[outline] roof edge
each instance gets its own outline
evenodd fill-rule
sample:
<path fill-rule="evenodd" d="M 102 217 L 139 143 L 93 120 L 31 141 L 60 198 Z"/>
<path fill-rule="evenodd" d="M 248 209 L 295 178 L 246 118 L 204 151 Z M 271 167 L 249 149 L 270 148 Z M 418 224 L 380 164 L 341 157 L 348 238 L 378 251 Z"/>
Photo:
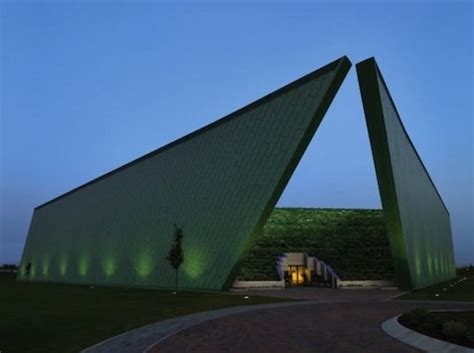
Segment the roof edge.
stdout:
<path fill-rule="evenodd" d="M 392 105 L 394 109 L 398 120 L 408 140 L 408 141 L 414 152 L 416 157 L 417 158 L 437 195 L 448 215 L 450 215 L 449 211 L 447 207 L 427 169 L 408 133 L 402 120 L 397 107 L 393 99 L 387 84 L 382 74 L 375 57 L 371 57 L 356 64 L 356 68 L 369 62 L 374 64 L 377 71 L 378 77 L 380 78 L 383 85 L 386 91 Z"/>
<path fill-rule="evenodd" d="M 146 154 L 89 181 L 46 202 L 34 208 L 35 211 L 41 208 L 67 196 L 77 191 L 104 179 L 114 174 L 124 170 L 142 161 L 152 157 L 186 141 L 223 124 L 256 107 L 269 101 L 290 90 L 332 70 L 339 67 L 350 67 L 351 63 L 347 56 L 343 56 L 326 65 L 301 77 L 266 95 L 239 109 L 211 123 L 204 126 Z"/>

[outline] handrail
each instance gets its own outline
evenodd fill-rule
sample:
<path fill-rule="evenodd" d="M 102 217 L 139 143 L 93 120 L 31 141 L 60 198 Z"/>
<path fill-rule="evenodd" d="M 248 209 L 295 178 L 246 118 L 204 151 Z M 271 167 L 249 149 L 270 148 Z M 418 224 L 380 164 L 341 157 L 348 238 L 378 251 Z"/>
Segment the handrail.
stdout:
<path fill-rule="evenodd" d="M 279 276 L 280 280 L 284 280 L 284 272 L 282 269 L 282 264 L 283 262 L 287 257 L 286 253 L 278 257 L 276 263 L 276 270 Z"/>
<path fill-rule="evenodd" d="M 325 263 L 324 261 L 320 261 L 317 257 L 313 257 L 313 263 L 315 268 L 317 269 L 318 264 L 320 264 L 324 275 L 324 280 L 328 280 L 328 278 L 329 277 L 331 283 L 331 287 L 333 288 L 337 288 L 338 286 L 338 281 L 340 280 L 339 276 L 338 276 L 330 265 Z M 329 276 L 328 276 L 328 272 L 329 272 Z"/>

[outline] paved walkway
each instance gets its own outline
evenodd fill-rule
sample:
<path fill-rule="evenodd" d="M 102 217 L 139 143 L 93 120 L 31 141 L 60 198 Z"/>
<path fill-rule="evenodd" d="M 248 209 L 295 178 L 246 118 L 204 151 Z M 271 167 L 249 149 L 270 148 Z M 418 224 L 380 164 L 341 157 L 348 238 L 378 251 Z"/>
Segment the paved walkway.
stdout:
<path fill-rule="evenodd" d="M 111 338 L 81 351 L 81 353 L 142 353 L 155 343 L 163 340 L 170 336 L 188 328 L 203 322 L 220 318 L 227 316 L 251 311 L 255 314 L 256 311 L 264 309 L 268 310 L 272 310 L 279 307 L 307 305 L 313 303 L 310 301 L 302 301 L 298 302 L 287 302 L 244 306 L 234 307 L 198 313 L 161 321 L 132 330 Z"/>
<path fill-rule="evenodd" d="M 84 351 L 88 353 L 110 352 L 119 353 L 159 353 L 163 352 L 198 353 L 202 352 L 245 353 L 261 352 L 270 353 L 291 352 L 295 353 L 316 352 L 388 352 L 419 352 L 383 333 L 380 327 L 381 323 L 386 319 L 415 307 L 421 307 L 437 309 L 474 309 L 474 304 L 463 304 L 396 302 L 386 301 L 400 292 L 391 290 L 341 290 L 306 288 L 295 288 L 282 291 L 273 290 L 239 292 L 234 295 L 261 295 L 311 299 L 307 301 L 270 304 L 231 308 L 190 315 L 163 321 L 123 334 Z"/>
<path fill-rule="evenodd" d="M 149 350 L 150 353 L 169 353 L 173 352 L 188 353 L 263 353 L 281 353 L 285 352 L 300 353 L 348 352 L 353 353 L 405 353 L 418 352 L 420 351 L 396 340 L 383 332 L 380 326 L 385 319 L 415 307 L 438 308 L 455 308 L 466 307 L 466 305 L 399 303 L 390 302 L 368 303 L 351 303 L 314 304 L 303 306 L 280 308 L 269 310 L 262 310 L 257 313 L 249 312 L 222 318 L 197 325 L 170 337 Z M 474 304 L 467 306 L 474 310 Z"/>

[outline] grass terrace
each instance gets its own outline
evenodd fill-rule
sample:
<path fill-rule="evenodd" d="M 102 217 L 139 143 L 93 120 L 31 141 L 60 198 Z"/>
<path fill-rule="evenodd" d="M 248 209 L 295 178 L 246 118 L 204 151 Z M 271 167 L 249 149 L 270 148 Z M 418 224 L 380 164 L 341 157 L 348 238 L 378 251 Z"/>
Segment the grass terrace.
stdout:
<path fill-rule="evenodd" d="M 264 228 L 264 232 L 257 241 L 256 245 L 244 262 L 237 279 L 244 280 L 277 280 L 278 276 L 275 269 L 276 257 L 285 252 L 306 252 L 317 257 L 330 265 L 342 280 L 394 280 L 394 270 L 382 210 L 356 209 L 323 209 L 301 208 L 275 208 L 272 214 Z"/>

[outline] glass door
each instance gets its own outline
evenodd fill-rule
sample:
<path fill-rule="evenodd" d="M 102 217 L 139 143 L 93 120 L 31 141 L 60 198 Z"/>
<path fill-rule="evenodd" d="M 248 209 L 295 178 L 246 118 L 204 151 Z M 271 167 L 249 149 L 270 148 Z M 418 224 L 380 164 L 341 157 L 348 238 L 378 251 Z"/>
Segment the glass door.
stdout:
<path fill-rule="evenodd" d="M 305 270 L 305 266 L 289 265 L 291 285 L 299 285 L 304 284 L 305 280 L 305 275 L 304 277 Z"/>

